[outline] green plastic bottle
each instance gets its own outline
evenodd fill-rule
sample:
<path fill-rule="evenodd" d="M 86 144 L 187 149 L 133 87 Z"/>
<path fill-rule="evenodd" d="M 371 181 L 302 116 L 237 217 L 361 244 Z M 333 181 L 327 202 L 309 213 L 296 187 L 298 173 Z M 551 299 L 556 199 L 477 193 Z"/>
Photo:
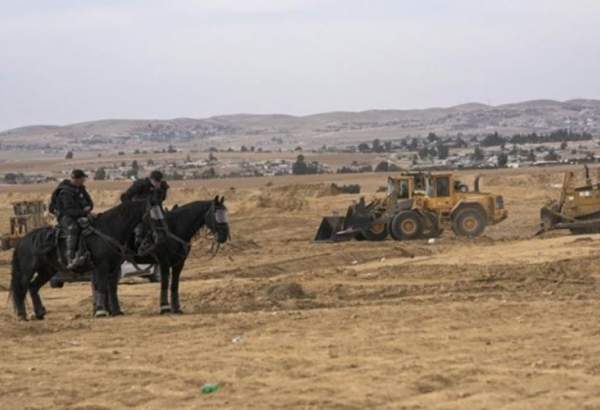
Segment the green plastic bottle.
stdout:
<path fill-rule="evenodd" d="M 207 383 L 203 385 L 201 390 L 202 394 L 210 394 L 215 392 L 219 390 L 219 384 L 215 383 Z"/>

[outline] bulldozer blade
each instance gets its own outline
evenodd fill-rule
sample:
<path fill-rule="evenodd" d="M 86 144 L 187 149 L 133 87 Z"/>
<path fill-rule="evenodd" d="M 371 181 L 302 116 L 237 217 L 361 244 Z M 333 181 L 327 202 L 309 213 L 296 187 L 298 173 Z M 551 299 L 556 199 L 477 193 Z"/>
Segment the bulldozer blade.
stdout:
<path fill-rule="evenodd" d="M 329 241 L 331 242 L 347 240 L 351 239 L 353 235 L 343 232 L 345 218 L 340 216 L 330 216 L 323 218 L 316 235 L 314 241 L 317 242 Z"/>

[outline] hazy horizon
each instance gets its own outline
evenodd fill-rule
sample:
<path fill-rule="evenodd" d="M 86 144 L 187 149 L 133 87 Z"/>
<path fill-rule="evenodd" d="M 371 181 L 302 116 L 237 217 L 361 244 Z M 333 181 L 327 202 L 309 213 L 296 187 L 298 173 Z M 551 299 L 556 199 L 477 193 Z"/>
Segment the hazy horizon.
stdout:
<path fill-rule="evenodd" d="M 308 115 L 321 112 L 381 109 L 416 109 L 453 106 L 473 102 L 495 105 L 541 99 L 600 99 L 600 49 L 595 32 L 600 22 L 600 3 L 589 0 L 570 1 L 508 1 L 501 4 L 482 4 L 474 0 L 408 2 L 388 0 L 363 1 L 301 0 L 215 0 L 211 1 L 175 0 L 166 4 L 157 0 L 92 1 L 58 0 L 51 2 L 35 0 L 20 4 L 5 4 L 0 19 L 0 43 L 4 56 L 0 68 L 0 130 L 36 124 L 59 125 L 103 119 L 163 119 L 185 117 L 198 118 L 239 113 Z"/>
<path fill-rule="evenodd" d="M 190 117 L 186 116 L 166 117 L 123 117 L 101 118 L 93 118 L 81 121 L 66 123 L 32 123 L 6 129 L 0 129 L 0 132 L 23 128 L 39 126 L 56 126 L 60 127 L 91 122 L 112 121 L 164 121 L 182 119 L 191 119 L 200 120 L 223 116 L 250 115 L 264 116 L 275 115 L 279 115 L 297 117 L 309 117 L 313 115 L 326 114 L 340 112 L 356 113 L 374 111 L 400 111 L 404 110 L 413 111 L 436 109 L 446 109 L 458 107 L 471 104 L 481 104 L 490 107 L 498 107 L 506 105 L 529 103 L 539 101 L 552 101 L 562 103 L 575 100 L 600 101 L 600 99 L 578 98 L 573 99 L 563 100 L 540 99 L 510 102 L 494 105 L 490 105 L 475 101 L 461 103 L 449 106 L 441 106 L 419 107 L 396 109 L 398 108 L 373 108 L 362 110 L 334 110 L 310 113 L 294 114 L 279 112 L 267 112 L 263 113 L 247 112 L 236 112 L 210 115 L 205 117 Z"/>

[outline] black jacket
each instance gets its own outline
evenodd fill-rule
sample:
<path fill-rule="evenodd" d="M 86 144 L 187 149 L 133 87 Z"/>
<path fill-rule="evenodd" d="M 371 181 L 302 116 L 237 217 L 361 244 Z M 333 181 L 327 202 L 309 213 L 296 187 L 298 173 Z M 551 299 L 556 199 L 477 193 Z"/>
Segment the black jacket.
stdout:
<path fill-rule="evenodd" d="M 138 201 L 145 200 L 151 197 L 157 189 L 152 183 L 149 178 L 144 178 L 146 179 L 136 180 L 126 192 L 121 195 L 121 201 Z M 166 182 L 162 180 L 160 188 L 160 198 L 158 198 L 161 203 L 166 199 L 167 193 L 169 186 Z"/>
<path fill-rule="evenodd" d="M 56 215 L 60 218 L 64 216 L 75 218 L 84 217 L 87 213 L 83 210 L 88 206 L 90 212 L 93 208 L 94 204 L 90 196 L 85 187 L 77 187 L 72 184 L 70 180 L 63 180 L 58 186 L 52 196 L 53 200 L 51 206 L 51 210 L 54 208 Z"/>

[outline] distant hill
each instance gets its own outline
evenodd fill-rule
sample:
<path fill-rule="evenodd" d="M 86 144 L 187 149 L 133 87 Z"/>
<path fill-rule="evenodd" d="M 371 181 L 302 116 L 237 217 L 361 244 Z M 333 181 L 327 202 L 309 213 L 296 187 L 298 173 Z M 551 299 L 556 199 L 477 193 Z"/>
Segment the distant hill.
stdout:
<path fill-rule="evenodd" d="M 0 132 L 0 144 L 34 149 L 46 146 L 61 150 L 68 146 L 83 149 L 104 149 L 108 147 L 127 147 L 142 143 L 148 146 L 163 146 L 167 143 L 182 145 L 209 146 L 239 146 L 243 144 L 260 146 L 301 144 L 307 146 L 335 145 L 340 146 L 376 138 L 389 139 L 424 136 L 431 131 L 442 135 L 451 134 L 480 135 L 496 131 L 508 135 L 520 132 L 535 132 L 542 133 L 563 128 L 600 134 L 600 100 L 577 99 L 562 102 L 550 100 L 538 100 L 494 106 L 477 103 L 462 104 L 454 107 L 405 110 L 373 110 L 358 112 L 331 112 L 304 116 L 239 114 L 218 116 L 203 119 L 181 118 L 162 120 L 109 119 L 60 126 L 34 125 Z"/>

